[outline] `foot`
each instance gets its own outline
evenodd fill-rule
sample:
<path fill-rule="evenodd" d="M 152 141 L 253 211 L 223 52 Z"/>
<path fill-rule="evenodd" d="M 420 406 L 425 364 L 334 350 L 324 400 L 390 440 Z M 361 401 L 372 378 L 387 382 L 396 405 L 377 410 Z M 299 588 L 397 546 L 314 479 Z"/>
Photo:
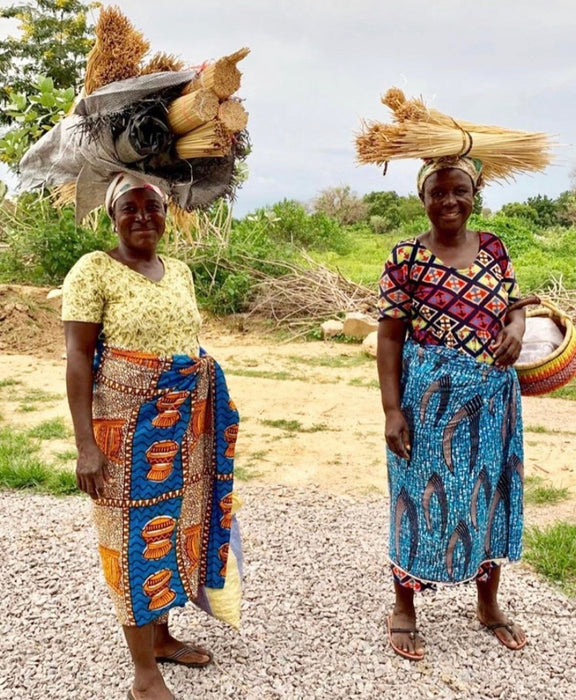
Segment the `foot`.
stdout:
<path fill-rule="evenodd" d="M 480 623 L 493 633 L 500 642 L 509 649 L 518 650 L 525 646 L 527 640 L 524 632 L 520 626 L 508 619 L 499 606 L 485 607 L 478 605 L 477 616 Z"/>
<path fill-rule="evenodd" d="M 174 700 L 174 696 L 165 684 L 163 679 L 160 677 L 150 681 L 140 681 L 136 678 L 128 693 L 127 697 L 131 700 Z"/>
<path fill-rule="evenodd" d="M 388 631 L 390 643 L 394 651 L 400 655 L 411 660 L 420 660 L 424 657 L 425 649 L 423 641 L 416 627 L 416 616 L 415 612 L 401 611 L 395 609 L 388 618 Z"/>

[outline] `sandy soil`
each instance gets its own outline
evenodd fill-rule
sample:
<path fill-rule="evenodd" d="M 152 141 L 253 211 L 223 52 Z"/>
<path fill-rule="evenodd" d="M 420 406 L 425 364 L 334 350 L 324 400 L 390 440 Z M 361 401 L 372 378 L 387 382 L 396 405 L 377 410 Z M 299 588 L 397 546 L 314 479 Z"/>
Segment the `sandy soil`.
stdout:
<path fill-rule="evenodd" d="M 239 333 L 225 324 L 208 323 L 201 344 L 218 359 L 226 371 L 230 388 L 243 419 L 237 449 L 237 466 L 239 478 L 296 486 L 316 485 L 325 491 L 356 496 L 386 491 L 386 478 L 382 412 L 380 407 L 374 360 L 365 356 L 359 346 L 328 342 L 281 344 L 261 333 Z M 46 300 L 46 290 L 0 286 L 0 415 L 3 421 L 23 428 L 60 415 L 69 422 L 64 383 L 64 347 L 58 313 L 59 299 Z M 543 524 L 559 519 L 576 522 L 576 468 L 573 457 L 576 451 L 576 402 L 545 398 L 525 398 L 523 402 L 527 476 L 540 477 L 544 482 L 569 489 L 570 498 L 557 506 L 528 507 L 528 521 Z M 47 457 L 74 448 L 73 440 L 48 442 L 43 448 Z M 30 397 L 31 389 L 40 389 L 46 393 L 39 398 Z M 4 379 L 18 383 L 1 386 Z"/>

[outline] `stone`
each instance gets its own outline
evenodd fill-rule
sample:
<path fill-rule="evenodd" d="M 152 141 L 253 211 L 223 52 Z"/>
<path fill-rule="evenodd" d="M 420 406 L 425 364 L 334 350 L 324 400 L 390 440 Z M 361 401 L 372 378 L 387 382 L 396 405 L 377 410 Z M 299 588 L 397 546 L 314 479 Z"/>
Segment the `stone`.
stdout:
<path fill-rule="evenodd" d="M 360 312 L 349 312 L 346 315 L 343 325 L 343 332 L 345 336 L 360 338 L 364 338 L 372 332 L 377 330 L 378 326 L 378 322 L 368 315 Z"/>
<path fill-rule="evenodd" d="M 336 320 L 328 320 L 321 324 L 321 328 L 323 336 L 325 340 L 342 334 L 343 330 L 343 322 Z"/>
<path fill-rule="evenodd" d="M 362 343 L 363 350 L 366 354 L 371 356 L 376 357 L 377 353 L 377 331 L 373 331 L 368 335 L 365 338 Z"/>
<path fill-rule="evenodd" d="M 56 288 L 49 291 L 46 296 L 47 299 L 57 298 L 61 296 L 62 296 L 62 289 L 60 288 Z"/>

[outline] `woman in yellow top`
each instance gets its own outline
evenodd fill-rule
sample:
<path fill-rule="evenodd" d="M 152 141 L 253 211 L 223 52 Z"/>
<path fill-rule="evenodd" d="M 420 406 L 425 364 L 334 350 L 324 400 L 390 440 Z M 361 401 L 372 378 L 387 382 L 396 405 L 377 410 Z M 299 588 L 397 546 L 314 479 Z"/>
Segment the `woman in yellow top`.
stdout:
<path fill-rule="evenodd" d="M 191 600 L 207 611 L 238 625 L 240 543 L 232 508 L 233 460 L 238 418 L 219 365 L 198 348 L 199 317 L 190 270 L 183 262 L 159 255 L 156 248 L 165 230 L 166 197 L 159 188 L 125 172 L 115 177 L 107 191 L 106 207 L 118 234 L 118 246 L 107 252 L 96 252 L 83 256 L 66 276 L 63 292 L 63 315 L 67 352 L 67 390 L 78 450 L 77 484 L 91 496 L 104 574 L 134 662 L 135 676 L 128 698 L 172 699 L 157 665 L 161 661 L 203 667 L 212 661 L 210 652 L 175 639 L 169 631 L 167 610 Z"/>

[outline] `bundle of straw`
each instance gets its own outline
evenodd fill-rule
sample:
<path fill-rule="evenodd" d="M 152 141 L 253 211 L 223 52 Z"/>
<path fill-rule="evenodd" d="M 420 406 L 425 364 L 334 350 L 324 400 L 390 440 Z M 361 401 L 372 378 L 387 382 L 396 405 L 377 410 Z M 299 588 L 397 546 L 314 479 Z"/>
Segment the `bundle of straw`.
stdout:
<path fill-rule="evenodd" d="M 118 8 L 112 6 L 101 9 L 95 30 L 96 38 L 95 44 L 88 56 L 84 86 L 84 90 L 87 95 L 99 88 L 112 82 L 136 76 L 140 73 L 140 64 L 143 57 L 149 49 L 149 44 L 140 32 L 136 30 L 128 19 L 122 14 Z"/>
<path fill-rule="evenodd" d="M 401 90 L 394 88 L 387 92 L 382 101 L 393 110 L 395 124 L 364 123 L 362 132 L 355 138 L 359 163 L 375 163 L 381 165 L 395 159 L 416 158 L 428 159 L 464 155 L 478 158 L 483 161 L 483 175 L 485 180 L 507 180 L 522 172 L 535 172 L 544 170 L 552 161 L 551 149 L 552 143 L 546 133 L 509 130 L 496 126 L 478 125 L 465 121 L 458 121 L 436 110 L 428 109 L 421 99 L 407 100 Z"/>
<path fill-rule="evenodd" d="M 183 94 L 194 91 L 200 87 L 208 88 L 214 91 L 220 99 L 228 98 L 240 88 L 241 74 L 236 64 L 247 56 L 250 50 L 247 48 L 243 48 L 232 54 L 219 59 L 218 60 L 203 67 L 198 77 L 186 86 L 183 91 Z"/>
<path fill-rule="evenodd" d="M 172 131 L 177 135 L 182 135 L 211 120 L 217 116 L 219 108 L 219 101 L 217 96 L 212 90 L 204 88 L 200 88 L 195 91 L 182 96 L 170 103 L 167 116 L 169 125 Z"/>
<path fill-rule="evenodd" d="M 175 146 L 178 156 L 182 159 L 217 157 L 221 157 L 230 154 L 232 145 L 232 139 L 231 135 L 218 119 L 214 119 L 200 126 L 181 137 L 176 141 Z"/>
<path fill-rule="evenodd" d="M 177 58 L 176 56 L 162 52 L 157 52 L 140 71 L 140 75 L 151 74 L 151 73 L 177 71 L 183 70 L 185 66 L 184 62 Z"/>
<path fill-rule="evenodd" d="M 248 114 L 241 103 L 237 100 L 225 100 L 220 105 L 218 111 L 218 118 L 230 132 L 235 133 L 241 131 L 246 127 L 248 120 Z"/>

